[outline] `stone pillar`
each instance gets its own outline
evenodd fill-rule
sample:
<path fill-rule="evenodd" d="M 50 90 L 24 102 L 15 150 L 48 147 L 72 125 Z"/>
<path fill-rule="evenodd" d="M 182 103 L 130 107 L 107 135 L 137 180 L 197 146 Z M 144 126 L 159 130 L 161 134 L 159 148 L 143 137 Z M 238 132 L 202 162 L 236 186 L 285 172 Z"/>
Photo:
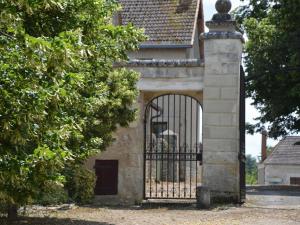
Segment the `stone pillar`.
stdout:
<path fill-rule="evenodd" d="M 205 72 L 204 81 L 203 104 L 203 158 L 202 183 L 204 188 L 209 189 L 211 201 L 211 203 L 238 202 L 240 197 L 239 172 L 239 110 L 240 70 L 243 40 L 242 34 L 235 30 L 235 23 L 228 13 L 231 8 L 230 0 L 217 0 L 216 7 L 218 13 L 213 16 L 212 20 L 207 22 L 206 24 L 210 31 L 201 35 L 204 40 L 205 52 Z"/>

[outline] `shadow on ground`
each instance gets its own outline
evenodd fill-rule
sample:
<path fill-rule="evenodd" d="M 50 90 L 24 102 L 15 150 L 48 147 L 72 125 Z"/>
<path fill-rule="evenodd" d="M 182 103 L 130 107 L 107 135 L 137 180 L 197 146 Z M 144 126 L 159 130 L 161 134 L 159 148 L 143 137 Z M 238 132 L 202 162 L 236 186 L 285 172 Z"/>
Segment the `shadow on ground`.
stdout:
<path fill-rule="evenodd" d="M 4 218 L 0 218 L 0 225 L 114 225 L 114 224 L 103 222 L 90 221 L 82 220 L 65 219 L 53 218 L 40 218 L 22 217 L 24 218 L 19 218 L 19 220 L 11 223 L 7 223 L 9 222 Z"/>
<path fill-rule="evenodd" d="M 205 209 L 201 209 L 197 208 L 196 204 L 184 204 L 164 203 L 145 203 L 147 204 L 142 203 L 144 204 L 133 206 L 120 206 L 100 205 L 92 205 L 82 206 L 82 208 L 98 210 L 96 209 L 103 209 L 103 208 L 114 211 L 114 210 L 119 211 L 119 210 L 128 211 L 135 211 L 154 210 L 158 210 L 163 209 L 171 211 L 173 210 L 178 211 L 178 210 L 185 211 L 192 211 L 199 210 L 203 211 L 220 210 L 226 210 L 243 206 L 243 204 L 218 204 L 214 205 L 209 208 Z"/>
<path fill-rule="evenodd" d="M 90 205 L 82 206 L 82 208 L 96 209 L 101 209 L 103 208 L 111 210 L 123 210 L 134 211 L 158 209 L 165 208 L 163 209 L 174 210 L 196 210 L 196 204 L 185 204 L 169 203 L 165 203 L 161 202 L 163 203 L 144 203 L 139 205 L 131 206 L 121 206 L 123 205 L 116 206 L 96 204 L 97 205 Z"/>
<path fill-rule="evenodd" d="M 261 195 L 268 196 L 272 195 L 281 196 L 300 196 L 300 191 L 285 191 L 269 190 L 271 191 L 266 190 L 260 191 L 262 190 L 251 190 L 253 191 L 249 191 L 248 190 L 247 195 Z"/>

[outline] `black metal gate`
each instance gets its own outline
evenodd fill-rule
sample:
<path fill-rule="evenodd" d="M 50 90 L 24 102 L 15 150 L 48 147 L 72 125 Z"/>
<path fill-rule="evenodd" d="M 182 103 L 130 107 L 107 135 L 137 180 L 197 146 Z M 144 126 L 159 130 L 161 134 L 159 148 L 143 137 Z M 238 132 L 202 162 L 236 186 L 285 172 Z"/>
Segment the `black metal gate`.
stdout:
<path fill-rule="evenodd" d="M 245 74 L 242 66 L 241 65 L 240 72 L 240 122 L 240 150 L 239 154 L 240 168 L 240 201 L 241 203 L 245 202 L 246 198 L 246 191 L 245 172 L 245 165 L 246 161 L 245 152 Z"/>
<path fill-rule="evenodd" d="M 144 199 L 196 199 L 196 187 L 201 183 L 201 175 L 200 171 L 202 158 L 202 108 L 198 101 L 192 97 L 183 95 L 172 94 L 168 94 L 157 97 L 148 104 L 145 112 L 144 131 L 145 135 L 144 140 Z"/>

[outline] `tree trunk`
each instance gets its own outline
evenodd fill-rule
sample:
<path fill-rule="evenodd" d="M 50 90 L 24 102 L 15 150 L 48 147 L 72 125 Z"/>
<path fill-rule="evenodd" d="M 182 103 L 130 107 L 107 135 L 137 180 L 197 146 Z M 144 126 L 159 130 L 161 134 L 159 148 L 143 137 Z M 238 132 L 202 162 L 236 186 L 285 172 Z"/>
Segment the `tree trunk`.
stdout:
<path fill-rule="evenodd" d="M 18 209 L 17 205 L 12 204 L 14 205 L 10 205 L 8 206 L 7 215 L 8 221 L 15 221 L 17 219 L 18 215 Z"/>

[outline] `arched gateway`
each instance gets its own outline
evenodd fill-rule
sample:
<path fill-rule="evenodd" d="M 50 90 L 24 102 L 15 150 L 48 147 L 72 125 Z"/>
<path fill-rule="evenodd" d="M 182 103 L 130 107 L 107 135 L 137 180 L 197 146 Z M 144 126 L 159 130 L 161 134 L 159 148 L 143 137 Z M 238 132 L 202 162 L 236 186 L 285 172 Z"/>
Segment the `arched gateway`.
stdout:
<path fill-rule="evenodd" d="M 166 94 L 152 99 L 147 106 L 144 117 L 144 197 L 146 199 L 192 199 L 196 198 L 196 188 L 201 182 L 202 141 L 202 108 L 199 102 L 194 98 L 186 95 L 172 94 Z"/>
<path fill-rule="evenodd" d="M 206 22 L 209 32 L 204 31 L 204 21 L 203 0 L 163 0 L 119 0 L 123 10 L 114 17 L 114 22 L 119 25 L 133 24 L 144 29 L 148 39 L 141 44 L 138 51 L 128 53 L 129 62 L 117 62 L 114 66 L 134 70 L 141 75 L 137 84 L 139 95 L 135 106 L 139 112 L 135 121 L 125 128 L 120 126 L 115 133 L 115 141 L 103 152 L 88 159 L 86 164 L 89 169 L 94 169 L 98 180 L 95 189 L 96 201 L 106 204 L 132 204 L 141 202 L 145 199 L 192 199 L 196 197 L 197 186 L 197 202 L 206 207 L 213 203 L 240 202 L 245 198 L 245 175 L 244 88 L 244 77 L 240 70 L 243 42 L 242 34 L 236 31 L 235 24 L 229 13 L 230 0 L 216 0 L 217 12 L 210 21 Z M 200 105 L 199 100 L 203 106 L 203 113 Z"/>

